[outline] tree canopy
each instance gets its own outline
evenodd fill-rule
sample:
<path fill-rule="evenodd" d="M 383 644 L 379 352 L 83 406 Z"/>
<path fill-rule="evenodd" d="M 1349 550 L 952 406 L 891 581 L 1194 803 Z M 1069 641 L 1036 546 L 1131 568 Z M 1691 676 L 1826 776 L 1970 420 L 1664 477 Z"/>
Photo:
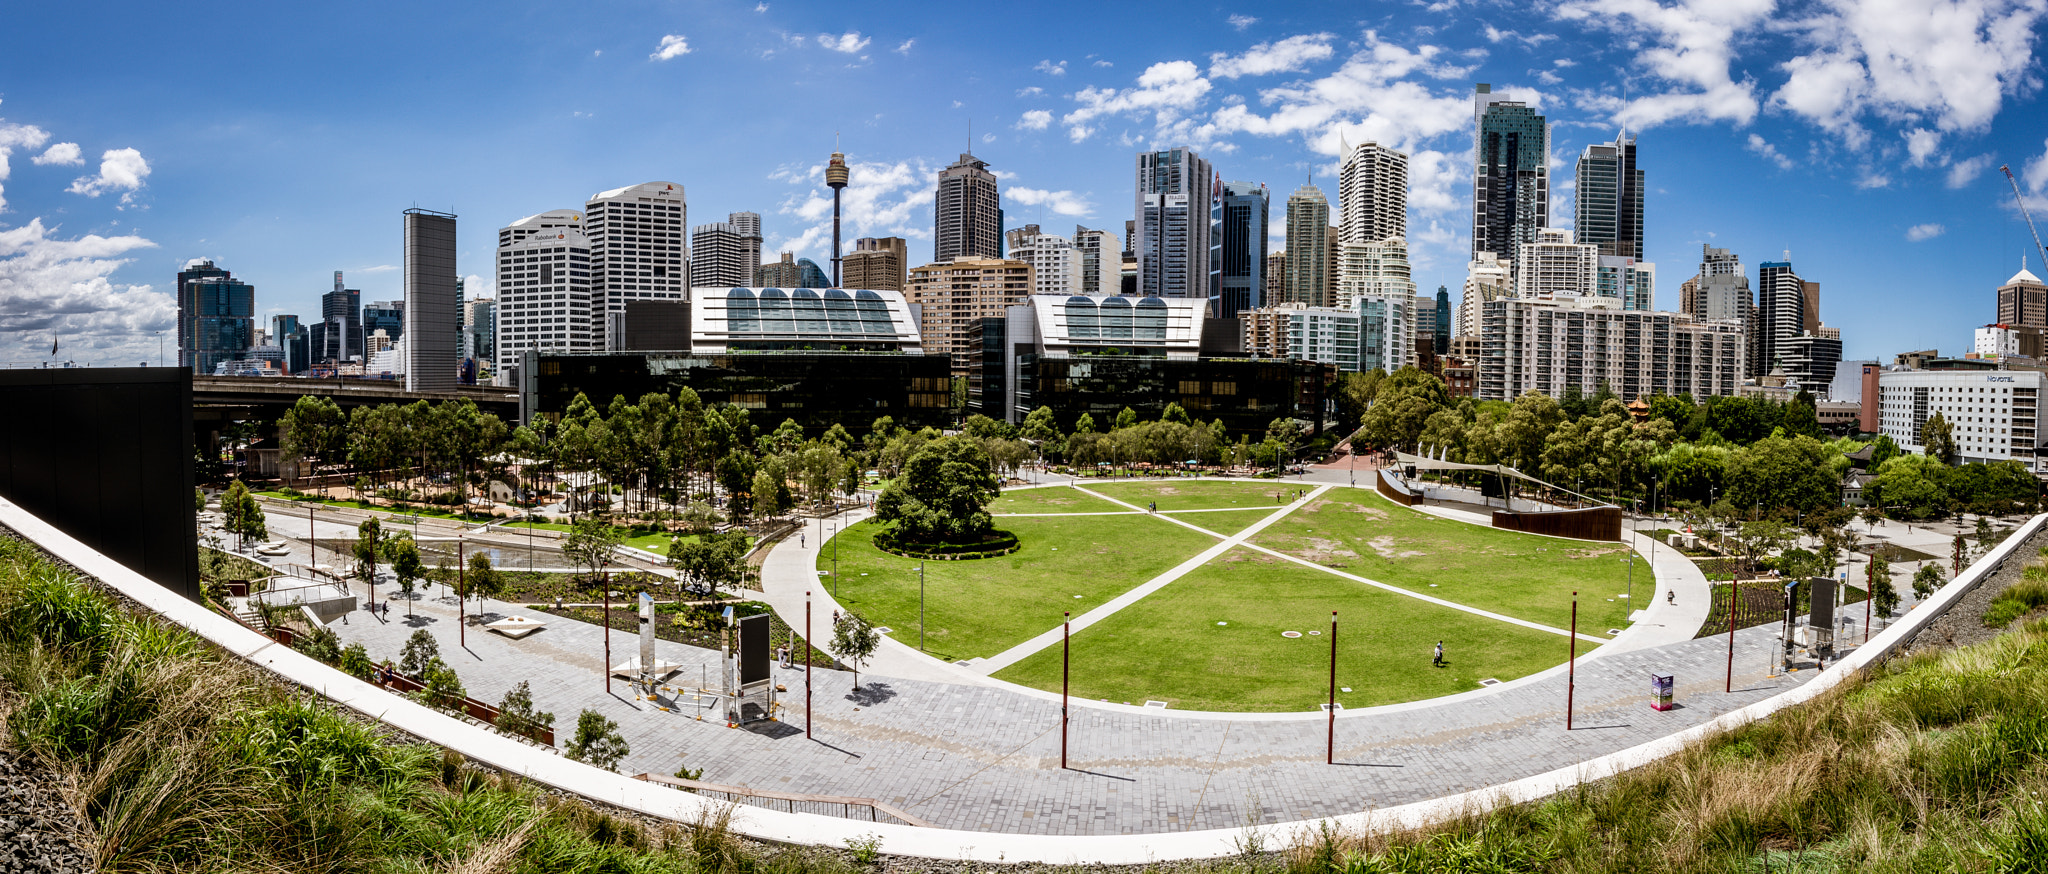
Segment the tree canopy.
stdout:
<path fill-rule="evenodd" d="M 876 517 L 894 524 L 902 536 L 909 541 L 932 543 L 964 540 L 981 537 L 992 528 L 992 519 L 985 506 L 1000 494 L 1000 485 L 991 468 L 990 459 L 978 441 L 958 436 L 937 438 L 921 447 L 876 501 Z"/>

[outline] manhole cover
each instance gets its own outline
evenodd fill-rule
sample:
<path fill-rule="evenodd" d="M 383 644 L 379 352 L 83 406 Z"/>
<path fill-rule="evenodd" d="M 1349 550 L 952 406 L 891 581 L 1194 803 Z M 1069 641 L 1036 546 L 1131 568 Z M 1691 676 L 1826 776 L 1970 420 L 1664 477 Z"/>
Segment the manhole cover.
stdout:
<path fill-rule="evenodd" d="M 1479 684 L 1483 686 L 1491 686 L 1500 684 L 1503 681 L 1493 678 L 1487 678 L 1479 681 Z"/>
<path fill-rule="evenodd" d="M 1281 636 L 1288 638 L 1299 638 L 1303 636 L 1301 632 L 1289 630 L 1291 631 L 1282 631 Z"/>
<path fill-rule="evenodd" d="M 1317 630 L 1313 630 L 1307 633 L 1313 636 L 1319 636 L 1321 631 Z"/>
<path fill-rule="evenodd" d="M 874 628 L 874 631 L 880 634 L 888 634 L 893 632 L 892 628 L 885 626 Z"/>

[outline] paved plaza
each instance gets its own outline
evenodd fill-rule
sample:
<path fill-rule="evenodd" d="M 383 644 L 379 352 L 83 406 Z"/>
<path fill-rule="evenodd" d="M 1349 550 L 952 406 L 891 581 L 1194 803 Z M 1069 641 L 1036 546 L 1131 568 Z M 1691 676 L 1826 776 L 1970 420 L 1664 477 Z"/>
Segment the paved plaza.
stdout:
<path fill-rule="evenodd" d="M 472 624 L 520 614 L 546 620 L 548 628 L 516 642 L 472 625 L 461 648 L 451 593 L 437 586 L 407 609 L 402 601 L 381 618 L 359 610 L 333 626 L 347 641 L 362 641 L 375 659 L 396 658 L 406 638 L 421 627 L 432 633 L 474 697 L 494 702 L 521 679 L 529 680 L 537 708 L 555 713 L 558 736 L 565 743 L 580 710 L 597 709 L 617 721 L 633 749 L 621 771 L 672 774 L 680 765 L 703 770 L 702 780 L 774 791 L 874 797 L 942 826 L 976 830 L 1077 835 L 1175 831 L 1295 820 L 1422 800 L 1542 773 L 1657 738 L 1773 695 L 1818 674 L 1812 669 L 1774 676 L 1775 628 L 1765 626 L 1736 634 L 1733 695 L 1722 691 L 1729 658 L 1726 637 L 1689 640 L 1699 623 L 1670 605 L 1578 664 L 1573 732 L 1564 729 L 1567 671 L 1564 665 L 1509 683 L 1445 698 L 1346 712 L 1336 722 L 1335 765 L 1325 764 L 1326 722 L 1323 713 L 1205 714 L 1152 711 L 1103 702 L 1076 703 L 1068 735 L 1069 769 L 1060 769 L 1059 696 L 995 681 L 970 668 L 939 663 L 890 640 L 854 691 L 850 673 L 816 670 L 806 739 L 803 670 L 780 670 L 782 721 L 728 729 L 708 698 L 689 695 L 705 678 L 717 685 L 717 653 L 660 641 L 657 658 L 680 666 L 655 701 L 641 700 L 626 681 L 604 682 L 604 629 L 491 601 L 470 610 Z M 803 590 L 810 590 L 820 635 L 832 608 L 817 578 L 816 535 L 774 547 L 764 569 L 768 598 L 791 624 L 801 629 Z M 1650 674 L 1676 675 L 1678 709 L 1660 713 L 1649 708 Z M 637 652 L 636 636 L 612 632 L 611 657 L 618 664 Z M 1417 653 L 1410 663 L 1391 657 L 1367 670 L 1427 670 L 1427 653 Z M 1705 580 L 1680 582 L 1697 590 L 1704 611 Z M 377 587 L 380 602 L 397 593 L 387 584 Z M 1645 541 L 1637 549 L 1668 560 Z"/>

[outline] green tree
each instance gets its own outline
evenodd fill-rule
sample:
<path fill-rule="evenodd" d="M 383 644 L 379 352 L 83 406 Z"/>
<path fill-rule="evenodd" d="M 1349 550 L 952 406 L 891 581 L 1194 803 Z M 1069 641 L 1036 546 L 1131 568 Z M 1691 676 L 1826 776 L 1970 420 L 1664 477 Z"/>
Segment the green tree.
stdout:
<path fill-rule="evenodd" d="M 1681 500 L 1710 503 L 1725 491 L 1724 477 L 1728 458 L 1734 452 L 1726 447 L 1705 447 L 1687 443 L 1678 443 L 1650 459 L 1650 467 L 1657 475 L 1661 493 L 1660 498 L 1665 501 Z"/>
<path fill-rule="evenodd" d="M 1819 440 L 1804 436 L 1772 436 L 1757 441 L 1730 455 L 1727 467 L 1727 497 L 1735 507 L 1745 509 L 1760 507 L 1765 514 L 1780 509 L 1807 511 L 1840 504 L 1840 466 L 1846 466 L 1846 460 Z"/>
<path fill-rule="evenodd" d="M 1936 412 L 1925 421 L 1920 429 L 1919 438 L 1926 456 L 1937 460 L 1945 465 L 1954 465 L 1957 455 L 1957 446 L 1952 426 L 1941 413 Z"/>
<path fill-rule="evenodd" d="M 207 497 L 203 488 L 195 488 L 195 510 L 201 512 L 205 510 L 207 502 Z"/>
<path fill-rule="evenodd" d="M 1890 562 L 1879 552 L 1874 552 L 1867 566 L 1866 588 L 1871 593 L 1872 605 L 1878 614 L 1889 619 L 1896 611 L 1900 602 L 1900 598 L 1891 578 Z"/>
<path fill-rule="evenodd" d="M 490 558 L 486 552 L 480 550 L 469 555 L 467 571 L 463 578 L 462 591 L 458 593 L 461 597 L 495 598 L 504 592 L 507 584 L 504 573 L 494 567 Z"/>
<path fill-rule="evenodd" d="M 1027 414 L 1019 435 L 1029 441 L 1041 444 L 1056 441 L 1061 437 L 1053 411 L 1048 406 L 1040 406 Z"/>
<path fill-rule="evenodd" d="M 498 705 L 499 714 L 495 724 L 496 728 L 505 733 L 522 736 L 530 736 L 546 729 L 551 729 L 556 717 L 550 712 L 535 712 L 528 681 L 522 680 L 507 692 Z"/>
<path fill-rule="evenodd" d="M 395 580 L 408 604 L 408 619 L 412 616 L 412 601 L 416 583 L 424 577 L 426 569 L 418 545 L 411 537 L 401 534 L 386 541 L 385 554 L 393 569 Z"/>
<path fill-rule="evenodd" d="M 630 753 L 630 748 L 614 721 L 593 710 L 586 709 L 580 712 L 574 738 L 565 751 L 568 758 L 607 770 L 615 770 L 618 763 Z"/>
<path fill-rule="evenodd" d="M 348 441 L 348 418 L 332 399 L 318 396 L 301 396 L 278 421 L 280 450 L 285 457 L 305 460 L 305 474 L 317 476 L 321 463 L 332 463 L 345 452 Z"/>
<path fill-rule="evenodd" d="M 1411 367 L 1403 367 L 1380 382 L 1370 408 L 1365 411 L 1354 442 L 1385 449 L 1411 449 L 1415 447 L 1428 419 L 1437 412 L 1450 407 L 1448 392 L 1441 379 L 1430 373 Z"/>
<path fill-rule="evenodd" d="M 1946 581 L 1938 564 L 1929 563 L 1921 566 L 1915 574 L 1912 581 L 1912 588 L 1917 601 L 1924 601 L 1931 597 Z"/>
<path fill-rule="evenodd" d="M 1186 410 L 1177 402 L 1168 402 L 1161 415 L 1160 421 L 1175 423 L 1183 425 L 1190 425 L 1192 421 Z"/>
<path fill-rule="evenodd" d="M 1135 426 L 1138 420 L 1136 413 L 1129 407 L 1125 407 L 1115 416 L 1111 431 L 1116 431 Z"/>
<path fill-rule="evenodd" d="M 911 542 L 957 542 L 980 537 L 992 528 L 992 520 L 985 506 L 1000 494 L 1000 487 L 986 452 L 976 440 L 956 436 L 940 438 L 927 444 L 906 464 L 901 475 L 891 482 L 876 501 L 876 517 L 895 525 L 903 538 Z"/>
<path fill-rule="evenodd" d="M 619 532 L 601 520 L 591 517 L 585 517 L 577 522 L 563 542 L 562 552 L 578 566 L 587 569 L 591 578 L 597 577 L 623 542 Z"/>
<path fill-rule="evenodd" d="M 1925 519 L 1941 514 L 1951 502 L 1946 487 L 1953 470 L 1931 457 L 1915 455 L 1899 455 L 1888 460 L 1878 468 L 1876 477 L 1866 489 L 1866 498 L 1872 507 L 1901 519 Z"/>
<path fill-rule="evenodd" d="M 1813 397 L 1809 392 L 1801 391 L 1793 400 L 1784 406 L 1781 423 L 1787 435 L 1802 435 L 1817 438 L 1821 437 L 1823 432 L 1817 417 L 1816 405 Z"/>
<path fill-rule="evenodd" d="M 352 546 L 352 554 L 356 562 L 356 577 L 374 585 L 377 563 L 382 554 L 381 529 L 380 521 L 373 517 L 359 524 L 357 537 Z"/>
<path fill-rule="evenodd" d="M 829 644 L 834 657 L 854 668 L 854 689 L 859 690 L 858 675 L 860 669 L 873 654 L 879 645 L 880 634 L 865 620 L 849 610 L 839 614 L 833 630 L 833 637 Z"/>
<path fill-rule="evenodd" d="M 374 663 L 368 656 L 365 648 L 361 642 L 352 642 L 341 652 L 337 666 L 345 673 L 360 680 L 370 680 L 374 674 Z"/>
<path fill-rule="evenodd" d="M 1097 428 L 1093 415 L 1085 412 L 1077 418 L 1074 428 L 1074 433 L 1092 433 L 1096 432 Z"/>
<path fill-rule="evenodd" d="M 334 631 L 324 626 L 317 626 L 296 640 L 295 648 L 303 654 L 330 666 L 337 664 L 342 653 L 339 637 Z"/>
<path fill-rule="evenodd" d="M 417 677 L 422 676 L 429 663 L 439 661 L 438 643 L 432 634 L 425 629 L 418 629 L 408 639 L 401 651 L 399 669 L 403 673 Z"/>
<path fill-rule="evenodd" d="M 467 692 L 455 670 L 437 657 L 430 660 L 423 668 L 421 676 L 425 688 L 417 693 L 418 699 L 430 706 L 445 709 L 457 709 Z"/>
<path fill-rule="evenodd" d="M 1654 419 L 1660 419 L 1670 422 L 1674 428 L 1682 430 L 1690 421 L 1696 411 L 1696 405 L 1689 395 L 1672 396 L 1659 394 L 1651 397 L 1648 402 L 1650 407 L 1649 416 Z"/>
<path fill-rule="evenodd" d="M 1879 434 L 1872 443 L 1872 453 L 1866 469 L 1874 472 L 1887 461 L 1902 454 L 1902 450 L 1890 436 Z"/>

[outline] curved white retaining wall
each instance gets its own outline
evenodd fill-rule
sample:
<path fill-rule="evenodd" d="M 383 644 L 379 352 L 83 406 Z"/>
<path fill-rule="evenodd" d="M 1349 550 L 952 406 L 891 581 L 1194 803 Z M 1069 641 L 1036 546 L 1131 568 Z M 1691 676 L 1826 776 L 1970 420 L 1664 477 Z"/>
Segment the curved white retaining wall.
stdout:
<path fill-rule="evenodd" d="M 577 763 L 462 721 L 343 674 L 179 596 L 89 548 L 0 497 L 0 523 L 163 617 L 235 654 L 345 706 L 480 762 L 586 798 L 652 816 L 688 822 L 726 806 L 722 802 L 640 781 Z M 1140 835 L 1075 836 L 1007 834 L 886 824 L 738 806 L 732 812 L 731 827 L 741 834 L 764 841 L 841 847 L 850 839 L 877 838 L 883 853 L 966 861 L 1133 864 L 1235 855 L 1254 838 L 1269 848 L 1285 846 L 1323 821 Z M 1901 621 L 1802 686 L 1664 738 L 1547 773 L 1438 799 L 1330 818 L 1326 822 L 1350 832 L 1416 828 L 1464 814 L 1536 800 L 1577 785 L 1649 764 L 1695 741 L 1811 699 L 1895 650 L 1974 588 L 2048 521 L 2044 514 L 2034 518 Z"/>

